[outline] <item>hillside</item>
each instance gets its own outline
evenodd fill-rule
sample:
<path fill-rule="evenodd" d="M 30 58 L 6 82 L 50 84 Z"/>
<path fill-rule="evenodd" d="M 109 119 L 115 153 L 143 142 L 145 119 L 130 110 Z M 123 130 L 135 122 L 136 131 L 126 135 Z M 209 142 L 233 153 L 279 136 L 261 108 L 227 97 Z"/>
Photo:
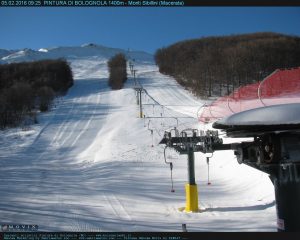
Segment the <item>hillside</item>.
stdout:
<path fill-rule="evenodd" d="M 210 163 L 210 177 L 211 185 L 207 185 L 207 168 L 205 155 L 199 153 L 195 155 L 196 179 L 199 190 L 199 204 L 202 211 L 198 213 L 181 212 L 177 210 L 185 205 L 185 192 L 184 187 L 187 177 L 187 165 L 186 156 L 167 149 L 166 158 L 174 163 L 173 175 L 175 192 L 171 192 L 170 169 L 164 161 L 164 147 L 158 144 L 166 130 L 177 126 L 179 130 L 190 128 L 206 129 L 210 127 L 199 124 L 197 115 L 205 102 L 193 96 L 176 82 L 173 78 L 161 74 L 153 62 L 146 60 L 152 55 L 134 53 L 138 81 L 147 91 L 149 95 L 142 95 L 144 119 L 138 118 L 139 109 L 136 103 L 133 77 L 129 75 L 123 89 L 112 91 L 108 85 L 107 56 L 99 51 L 96 55 L 89 53 L 89 47 L 77 47 L 73 53 L 69 48 L 58 48 L 61 56 L 69 62 L 74 76 L 74 84 L 65 95 L 56 100 L 52 111 L 38 115 L 39 123 L 27 129 L 14 128 L 0 131 L 0 193 L 0 224 L 38 224 L 40 231 L 99 231 L 103 232 L 118 231 L 142 231 L 175 232 L 182 231 L 182 224 L 185 223 L 188 231 L 276 231 L 276 215 L 273 186 L 267 175 L 244 165 L 238 164 L 232 151 L 222 151 L 215 153 Z M 26 60 L 22 53 L 18 57 L 5 59 L 12 61 Z M 234 141 L 229 138 L 224 138 L 224 142 Z M 28 56 L 27 61 L 31 59 L 32 54 L 28 52 Z M 46 52 L 36 53 L 41 56 Z M 153 130 L 153 140 L 151 134 Z"/>
<path fill-rule="evenodd" d="M 274 33 L 254 33 L 252 34 L 234 35 L 230 36 L 210 37 L 179 42 L 167 47 L 156 50 L 155 59 L 161 73 L 169 75 L 173 77 L 182 85 L 190 89 L 194 94 L 204 97 L 227 95 L 239 87 L 251 83 L 258 82 L 278 68 L 287 68 L 300 66 L 300 37 L 292 36 Z"/>

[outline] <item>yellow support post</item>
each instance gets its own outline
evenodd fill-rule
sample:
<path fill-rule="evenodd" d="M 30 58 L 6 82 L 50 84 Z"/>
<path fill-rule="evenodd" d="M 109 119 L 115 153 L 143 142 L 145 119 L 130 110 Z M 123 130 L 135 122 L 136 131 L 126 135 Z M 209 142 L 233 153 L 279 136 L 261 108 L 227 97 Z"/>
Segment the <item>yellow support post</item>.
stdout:
<path fill-rule="evenodd" d="M 185 211 L 190 212 L 197 212 L 199 211 L 198 204 L 198 193 L 197 186 L 196 184 L 190 185 L 191 184 L 187 184 L 185 185 L 186 195 L 186 204 Z"/>

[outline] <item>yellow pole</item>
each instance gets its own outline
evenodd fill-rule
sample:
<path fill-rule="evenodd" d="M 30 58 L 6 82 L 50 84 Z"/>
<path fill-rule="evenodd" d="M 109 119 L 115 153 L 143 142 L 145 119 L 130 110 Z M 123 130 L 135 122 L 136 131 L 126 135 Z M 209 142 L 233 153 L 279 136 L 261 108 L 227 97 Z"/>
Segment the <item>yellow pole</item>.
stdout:
<path fill-rule="evenodd" d="M 186 195 L 186 204 L 185 211 L 190 212 L 197 212 L 199 211 L 198 204 L 198 193 L 197 186 L 196 184 L 190 185 L 191 184 L 187 184 L 185 185 Z"/>
<path fill-rule="evenodd" d="M 197 185 L 195 181 L 195 175 L 194 156 L 193 146 L 188 146 L 188 182 L 185 186 L 186 194 L 186 204 L 185 211 L 190 212 L 195 212 L 199 211 L 198 204 L 198 194 Z"/>

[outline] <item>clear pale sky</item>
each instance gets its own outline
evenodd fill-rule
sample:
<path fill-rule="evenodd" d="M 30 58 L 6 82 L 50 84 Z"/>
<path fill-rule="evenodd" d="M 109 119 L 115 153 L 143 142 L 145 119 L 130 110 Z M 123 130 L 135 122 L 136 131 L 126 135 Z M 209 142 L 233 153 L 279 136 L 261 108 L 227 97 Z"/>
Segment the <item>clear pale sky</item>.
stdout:
<path fill-rule="evenodd" d="M 47 8 L 0 8 L 0 49 L 17 49 L 30 48 L 35 49 L 59 46 L 77 46 L 87 43 L 95 43 L 110 47 L 116 47 L 126 49 L 142 50 L 152 53 L 158 48 L 169 45 L 181 40 L 197 38 L 206 36 L 225 35 L 256 32 L 269 31 L 300 36 L 300 7 L 189 7 L 161 8 L 157 7 L 131 8 L 122 7 L 108 8 L 95 7 L 89 8 Z"/>

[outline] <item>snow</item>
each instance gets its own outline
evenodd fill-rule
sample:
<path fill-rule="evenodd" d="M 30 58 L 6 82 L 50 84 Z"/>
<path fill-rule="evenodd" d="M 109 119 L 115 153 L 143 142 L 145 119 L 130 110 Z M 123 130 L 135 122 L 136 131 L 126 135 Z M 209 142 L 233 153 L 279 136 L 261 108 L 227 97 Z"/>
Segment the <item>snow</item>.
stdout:
<path fill-rule="evenodd" d="M 13 51 L 2 49 L 0 49 L 0 60 L 3 56 L 4 57 L 12 53 Z"/>
<path fill-rule="evenodd" d="M 300 103 L 292 103 L 288 104 L 281 104 L 272 106 L 268 106 L 249 110 L 238 113 L 228 117 L 221 119 L 217 123 L 221 125 L 231 126 L 229 125 L 240 126 L 269 125 L 298 124 L 300 124 Z"/>
<path fill-rule="evenodd" d="M 48 52 L 48 50 L 44 48 L 42 48 L 37 51 L 41 52 Z"/>
<path fill-rule="evenodd" d="M 75 84 L 64 97 L 56 100 L 54 108 L 50 112 L 39 115 L 39 124 L 31 126 L 27 129 L 16 128 L 0 131 L 0 224 L 38 224 L 41 231 L 181 231 L 181 224 L 186 223 L 188 231 L 276 231 L 276 217 L 273 186 L 267 175 L 245 165 L 238 164 L 232 151 L 224 151 L 216 152 L 210 162 L 210 177 L 211 185 L 207 185 L 207 168 L 205 155 L 196 153 L 196 181 L 198 185 L 200 213 L 181 212 L 177 209 L 185 206 L 185 195 L 184 188 L 187 178 L 187 163 L 185 155 L 179 155 L 171 149 L 166 149 L 167 158 L 174 163 L 173 175 L 175 192 L 171 194 L 170 167 L 164 163 L 163 152 L 164 146 L 158 145 L 165 131 L 176 126 L 181 130 L 188 128 L 211 129 L 210 125 L 201 125 L 197 119 L 197 115 L 205 102 L 193 96 L 170 77 L 162 75 L 147 54 L 130 52 L 136 59 L 137 78 L 149 95 L 143 94 L 143 112 L 146 118 L 142 119 L 138 118 L 139 111 L 134 90 L 134 82 L 131 75 L 123 90 L 111 91 L 107 85 L 108 72 L 106 63 L 108 56 L 113 54 L 108 48 L 106 52 L 86 50 L 92 48 L 105 48 L 97 46 L 76 47 L 48 49 L 48 53 L 58 56 L 65 56 L 72 66 L 75 79 Z M 32 60 L 21 55 L 13 61 L 23 59 Z M 228 138 L 224 138 L 224 142 L 238 141 Z M 154 133 L 152 143 L 151 129 Z M 156 118 L 163 116 L 167 118 Z"/>

